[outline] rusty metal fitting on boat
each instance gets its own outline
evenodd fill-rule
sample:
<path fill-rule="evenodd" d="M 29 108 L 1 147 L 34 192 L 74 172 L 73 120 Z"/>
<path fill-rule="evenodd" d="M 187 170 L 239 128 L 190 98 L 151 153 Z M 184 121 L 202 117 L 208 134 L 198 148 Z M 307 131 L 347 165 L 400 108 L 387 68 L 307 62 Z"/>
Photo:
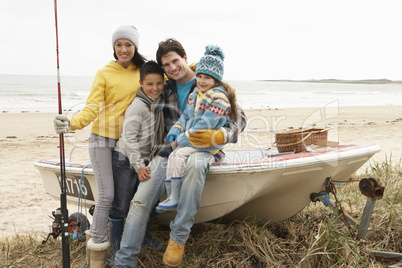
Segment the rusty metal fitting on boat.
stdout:
<path fill-rule="evenodd" d="M 332 178 L 333 177 L 327 177 L 324 183 L 324 186 L 325 192 L 329 193 L 332 192 L 333 186 L 333 184 L 331 184 Z"/>
<path fill-rule="evenodd" d="M 383 196 L 384 191 L 384 187 L 380 185 L 379 184 L 374 178 L 363 178 L 359 183 L 359 188 L 362 194 L 367 197 L 377 200 L 381 199 Z"/>

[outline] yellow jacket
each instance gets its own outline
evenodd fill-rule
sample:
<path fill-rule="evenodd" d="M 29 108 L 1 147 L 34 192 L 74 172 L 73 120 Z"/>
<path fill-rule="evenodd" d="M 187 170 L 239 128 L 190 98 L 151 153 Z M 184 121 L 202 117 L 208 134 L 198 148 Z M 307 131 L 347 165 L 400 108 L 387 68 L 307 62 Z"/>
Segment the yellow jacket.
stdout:
<path fill-rule="evenodd" d="M 123 67 L 116 62 L 110 61 L 107 65 L 98 71 L 95 77 L 90 94 L 87 99 L 85 108 L 70 120 L 70 130 L 82 129 L 87 126 L 92 122 L 92 133 L 109 138 L 118 139 L 123 128 L 124 114 L 126 109 L 131 103 L 135 97 L 138 89 L 140 88 L 139 79 L 140 81 L 140 68 L 131 63 L 127 69 Z"/>

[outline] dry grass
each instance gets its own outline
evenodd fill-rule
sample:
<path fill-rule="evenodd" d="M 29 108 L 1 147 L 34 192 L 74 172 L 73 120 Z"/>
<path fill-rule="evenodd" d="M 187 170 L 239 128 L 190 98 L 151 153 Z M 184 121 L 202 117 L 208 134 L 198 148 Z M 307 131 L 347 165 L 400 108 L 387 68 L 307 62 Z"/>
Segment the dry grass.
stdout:
<path fill-rule="evenodd" d="M 344 224 L 340 219 L 338 214 L 334 213 L 320 203 L 310 205 L 294 217 L 279 223 L 262 225 L 251 219 L 230 224 L 210 223 L 198 224 L 193 227 L 191 235 L 186 245 L 185 257 L 181 267 L 382 267 L 398 263 L 397 260 L 376 259 L 370 254 L 370 250 L 376 250 L 402 253 L 402 195 L 400 191 L 402 171 L 400 163 L 395 165 L 386 161 L 382 163 L 373 163 L 364 175 L 354 176 L 356 180 L 366 177 L 376 178 L 385 188 L 384 197 L 376 203 L 366 239 L 361 241 L 356 240 L 357 229 Z M 16 236 L 1 241 L 1 248 L 0 267 L 62 267 L 61 240 L 50 240 L 43 246 L 34 234 Z M 359 222 L 366 200 L 360 193 L 357 182 L 337 187 L 337 195 L 342 207 L 346 211 Z M 85 242 L 74 241 L 70 242 L 71 267 L 89 267 L 85 255 Z M 163 251 L 154 251 L 144 246 L 139 258 L 140 263 L 144 267 L 163 267 L 162 262 Z M 169 229 L 164 226 L 153 226 L 153 238 L 165 244 L 169 237 Z"/>

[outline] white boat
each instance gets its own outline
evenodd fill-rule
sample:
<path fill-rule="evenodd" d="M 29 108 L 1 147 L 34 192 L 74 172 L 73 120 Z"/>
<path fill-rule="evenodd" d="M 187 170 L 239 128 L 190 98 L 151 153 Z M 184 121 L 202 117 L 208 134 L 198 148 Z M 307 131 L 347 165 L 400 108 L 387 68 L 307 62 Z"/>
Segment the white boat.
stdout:
<path fill-rule="evenodd" d="M 195 222 L 197 223 L 220 219 L 224 221 L 239 220 L 254 216 L 262 222 L 279 221 L 289 218 L 297 213 L 310 203 L 310 193 L 316 193 L 324 190 L 324 185 L 327 177 L 337 181 L 345 181 L 376 153 L 380 151 L 380 147 L 372 144 L 364 145 L 344 145 L 333 147 L 325 147 L 325 150 L 279 154 L 277 150 L 249 150 L 227 151 L 225 161 L 218 163 L 213 163 L 208 174 L 202 196 L 201 205 L 199 210 L 195 217 Z M 88 209 L 95 204 L 98 193 L 96 183 L 91 166 L 71 163 L 66 158 L 67 203 L 78 204 L 81 188 L 81 198 L 86 197 L 85 203 Z M 58 159 L 52 160 L 40 160 L 35 163 L 41 174 L 45 191 L 56 199 L 60 199 L 60 165 Z M 165 223 L 174 217 L 175 212 L 166 212 L 156 218 Z"/>

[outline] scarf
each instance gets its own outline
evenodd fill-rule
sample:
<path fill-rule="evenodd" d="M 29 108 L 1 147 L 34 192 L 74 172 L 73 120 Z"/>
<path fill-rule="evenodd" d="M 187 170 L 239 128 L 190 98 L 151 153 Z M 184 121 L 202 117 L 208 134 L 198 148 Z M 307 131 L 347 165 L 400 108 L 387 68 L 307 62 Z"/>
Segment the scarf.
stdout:
<path fill-rule="evenodd" d="M 163 114 L 164 102 L 164 95 L 163 93 L 155 100 L 150 97 L 144 92 L 143 88 L 140 88 L 137 92 L 136 97 L 139 97 L 148 107 L 152 113 L 154 113 L 155 122 L 154 127 L 154 132 L 152 141 L 151 145 L 151 149 L 150 160 L 154 158 L 162 147 L 164 143 L 164 118 Z"/>

